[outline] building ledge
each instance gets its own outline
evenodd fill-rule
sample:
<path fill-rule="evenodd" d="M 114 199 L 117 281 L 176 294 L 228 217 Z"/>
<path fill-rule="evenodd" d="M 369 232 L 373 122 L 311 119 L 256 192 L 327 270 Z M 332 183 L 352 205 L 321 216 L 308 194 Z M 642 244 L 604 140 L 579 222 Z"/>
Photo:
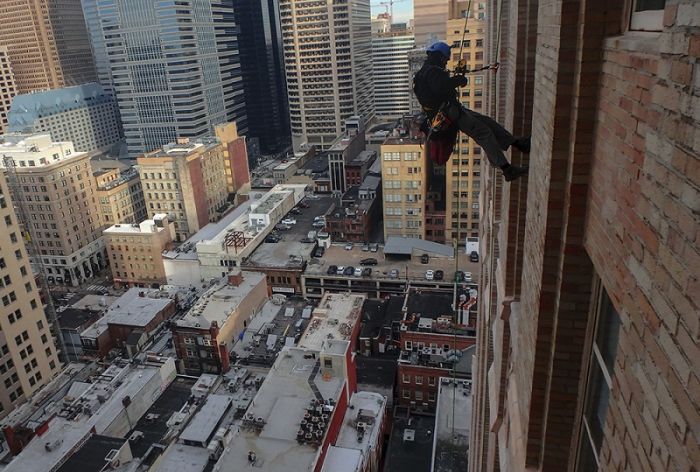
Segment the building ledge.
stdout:
<path fill-rule="evenodd" d="M 630 31 L 618 36 L 607 38 L 604 43 L 604 48 L 633 52 L 658 55 L 659 53 L 661 32 Z"/>

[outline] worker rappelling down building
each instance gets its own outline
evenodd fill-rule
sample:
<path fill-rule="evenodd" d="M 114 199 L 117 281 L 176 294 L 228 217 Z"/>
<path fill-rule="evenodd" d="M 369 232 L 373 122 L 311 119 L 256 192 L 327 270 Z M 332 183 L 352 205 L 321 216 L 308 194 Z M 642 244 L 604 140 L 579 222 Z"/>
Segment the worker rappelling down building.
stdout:
<path fill-rule="evenodd" d="M 530 137 L 517 138 L 493 119 L 465 107 L 459 101 L 456 89 L 469 84 L 465 74 L 469 72 L 465 66 L 458 66 L 453 75 L 445 68 L 450 57 L 450 46 L 443 42 L 436 42 L 427 48 L 427 57 L 424 64 L 414 77 L 414 91 L 427 117 L 424 127 L 427 136 L 426 143 L 428 155 L 437 165 L 444 165 L 451 155 L 459 130 L 470 137 L 485 150 L 490 164 L 501 169 L 506 181 L 511 181 L 528 173 L 528 166 L 516 166 L 510 164 L 504 154 L 511 146 L 524 153 L 530 153 Z M 485 66 L 485 69 L 496 69 L 498 64 Z"/>

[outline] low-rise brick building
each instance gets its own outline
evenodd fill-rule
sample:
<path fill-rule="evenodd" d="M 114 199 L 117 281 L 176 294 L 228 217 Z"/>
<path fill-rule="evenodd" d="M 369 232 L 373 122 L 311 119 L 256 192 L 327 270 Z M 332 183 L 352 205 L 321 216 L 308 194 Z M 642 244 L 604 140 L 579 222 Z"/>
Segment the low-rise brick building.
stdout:
<path fill-rule="evenodd" d="M 326 228 L 333 240 L 359 242 L 369 242 L 381 217 L 381 178 L 374 176 L 367 176 L 361 185 L 351 187 L 336 203 L 326 217 Z"/>

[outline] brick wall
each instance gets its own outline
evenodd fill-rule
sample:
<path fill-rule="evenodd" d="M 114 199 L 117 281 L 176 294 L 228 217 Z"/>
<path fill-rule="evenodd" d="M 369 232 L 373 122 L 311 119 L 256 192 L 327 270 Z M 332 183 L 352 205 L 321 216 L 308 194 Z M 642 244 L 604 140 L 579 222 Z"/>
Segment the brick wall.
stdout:
<path fill-rule="evenodd" d="M 484 260 L 482 284 L 488 291 L 481 298 L 475 380 L 475 408 L 471 464 L 479 470 L 575 470 L 595 320 L 591 309 L 593 282 L 598 276 L 622 320 L 599 459 L 601 470 L 693 470 L 700 461 L 700 385 L 697 380 L 700 364 L 700 312 L 696 296 L 700 271 L 700 135 L 698 126 L 700 105 L 700 4 L 691 0 L 667 0 L 661 33 L 626 32 L 630 13 L 619 2 L 558 0 L 512 1 L 501 23 L 511 25 L 504 53 L 512 64 L 497 80 L 490 110 L 503 110 L 502 121 L 525 128 L 530 113 L 533 141 L 530 177 L 500 193 L 498 182 L 486 183 L 498 207 L 490 210 L 485 236 L 490 253 Z M 528 54 L 536 31 L 535 55 Z"/>

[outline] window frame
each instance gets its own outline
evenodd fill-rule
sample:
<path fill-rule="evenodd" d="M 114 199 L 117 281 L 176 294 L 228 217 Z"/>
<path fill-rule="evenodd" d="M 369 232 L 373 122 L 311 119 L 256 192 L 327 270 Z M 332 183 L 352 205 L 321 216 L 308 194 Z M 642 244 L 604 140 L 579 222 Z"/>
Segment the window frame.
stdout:
<path fill-rule="evenodd" d="M 629 7 L 630 5 L 628 27 L 630 31 L 659 32 L 663 30 L 663 20 L 666 0 L 664 0 L 664 8 L 655 10 L 649 10 L 635 11 L 637 4 L 640 0 L 629 0 Z"/>

